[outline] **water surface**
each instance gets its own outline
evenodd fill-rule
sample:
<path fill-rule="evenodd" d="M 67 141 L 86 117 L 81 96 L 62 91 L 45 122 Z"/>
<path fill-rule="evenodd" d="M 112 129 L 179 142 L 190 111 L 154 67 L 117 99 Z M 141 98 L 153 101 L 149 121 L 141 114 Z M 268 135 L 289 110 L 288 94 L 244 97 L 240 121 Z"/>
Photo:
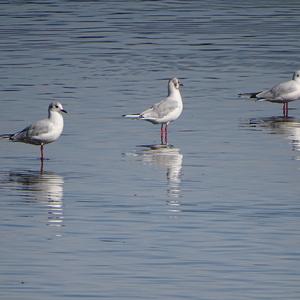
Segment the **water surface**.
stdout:
<path fill-rule="evenodd" d="M 65 118 L 65 131 L 59 141 L 47 146 L 44 173 L 40 173 L 38 147 L 1 141 L 0 160 L 0 226 L 2 241 L 0 252 L 0 297 L 4 299 L 67 299 L 251 299 L 300 299 L 299 176 L 300 103 L 292 102 L 289 119 L 282 119 L 280 105 L 239 99 L 237 93 L 259 90 L 290 78 L 294 70 L 299 69 L 299 24 L 300 4 L 296 1 L 249 1 L 238 3 L 231 1 L 90 1 L 2 1 L 0 17 L 0 123 L 1 133 L 15 131 L 46 115 L 49 102 L 54 99 L 62 101 L 69 113 Z M 168 78 L 178 76 L 183 82 L 184 111 L 180 119 L 170 126 L 169 147 L 141 147 L 158 144 L 160 140 L 159 127 L 148 123 L 122 119 L 121 114 L 139 112 L 166 96 Z"/>

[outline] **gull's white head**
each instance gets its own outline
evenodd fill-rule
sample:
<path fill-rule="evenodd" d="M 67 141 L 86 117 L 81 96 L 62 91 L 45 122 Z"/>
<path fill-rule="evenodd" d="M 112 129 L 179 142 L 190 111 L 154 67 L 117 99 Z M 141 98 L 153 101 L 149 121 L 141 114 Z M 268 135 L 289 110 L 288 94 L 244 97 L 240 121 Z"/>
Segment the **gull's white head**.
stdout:
<path fill-rule="evenodd" d="M 294 72 L 293 77 L 292 79 L 298 82 L 300 82 L 300 70 L 298 70 Z"/>
<path fill-rule="evenodd" d="M 54 112 L 55 111 L 60 113 L 62 112 L 67 113 L 66 109 L 65 111 L 61 103 L 56 101 L 51 103 L 50 104 L 48 109 L 49 113 L 50 111 Z"/>
<path fill-rule="evenodd" d="M 179 90 L 180 86 L 184 86 L 183 85 L 179 80 L 180 79 L 174 78 L 173 78 L 169 80 L 169 89 L 170 89 L 174 88 Z"/>

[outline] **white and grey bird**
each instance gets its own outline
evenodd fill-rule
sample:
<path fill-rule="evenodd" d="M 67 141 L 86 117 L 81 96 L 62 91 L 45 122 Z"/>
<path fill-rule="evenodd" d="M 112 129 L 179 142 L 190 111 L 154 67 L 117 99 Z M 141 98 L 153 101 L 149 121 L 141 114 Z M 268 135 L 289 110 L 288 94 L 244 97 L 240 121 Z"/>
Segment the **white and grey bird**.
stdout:
<path fill-rule="evenodd" d="M 250 98 L 253 98 L 259 101 L 267 101 L 275 103 L 283 103 L 283 111 L 284 117 L 288 117 L 288 103 L 292 101 L 299 100 L 300 98 L 300 70 L 294 72 L 292 79 L 288 81 L 280 83 L 272 87 L 271 89 L 258 92 L 250 93 L 242 93 L 238 95 L 242 96 L 246 96 Z"/>
<path fill-rule="evenodd" d="M 154 124 L 161 124 L 161 143 L 167 143 L 167 135 L 168 131 L 167 131 L 169 123 L 176 120 L 181 114 L 183 109 L 183 104 L 181 95 L 180 88 L 183 84 L 176 78 L 171 78 L 168 83 L 168 95 L 167 97 L 141 113 L 136 114 L 132 114 L 122 115 L 126 118 L 137 119 L 145 120 Z"/>
<path fill-rule="evenodd" d="M 21 142 L 40 146 L 41 160 L 45 159 L 44 158 L 44 153 L 43 149 L 45 144 L 51 143 L 55 141 L 59 138 L 62 133 L 64 125 L 64 121 L 61 112 L 67 113 L 60 102 L 51 102 L 48 108 L 48 118 L 40 120 L 28 126 L 22 130 L 12 134 L 4 134 L 0 135 L 0 138 L 6 138 L 14 142 Z"/>

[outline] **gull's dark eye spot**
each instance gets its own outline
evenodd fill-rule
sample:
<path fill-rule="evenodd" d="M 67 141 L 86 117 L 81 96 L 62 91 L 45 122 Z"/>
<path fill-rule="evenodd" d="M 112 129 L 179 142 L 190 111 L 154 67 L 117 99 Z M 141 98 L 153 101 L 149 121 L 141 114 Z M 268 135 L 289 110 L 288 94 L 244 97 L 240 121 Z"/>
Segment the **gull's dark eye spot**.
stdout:
<path fill-rule="evenodd" d="M 57 105 L 54 106 L 57 108 L 59 108 L 59 106 Z"/>

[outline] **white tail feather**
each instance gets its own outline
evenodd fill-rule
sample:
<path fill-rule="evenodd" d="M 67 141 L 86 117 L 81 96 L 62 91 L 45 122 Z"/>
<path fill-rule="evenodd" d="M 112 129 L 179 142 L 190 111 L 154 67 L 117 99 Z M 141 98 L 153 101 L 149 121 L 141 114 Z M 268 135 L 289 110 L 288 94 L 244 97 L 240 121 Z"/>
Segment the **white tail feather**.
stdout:
<path fill-rule="evenodd" d="M 142 117 L 138 114 L 126 114 L 128 115 L 123 115 L 123 117 L 128 118 L 134 119 L 138 119 Z"/>

